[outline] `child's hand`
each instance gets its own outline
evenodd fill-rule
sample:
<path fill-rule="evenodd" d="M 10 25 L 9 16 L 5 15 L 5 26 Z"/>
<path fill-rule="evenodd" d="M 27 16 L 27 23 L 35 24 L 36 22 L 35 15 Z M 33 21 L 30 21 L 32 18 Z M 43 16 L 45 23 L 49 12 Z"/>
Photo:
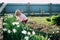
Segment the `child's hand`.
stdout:
<path fill-rule="evenodd" d="M 17 19 L 18 22 L 21 22 L 21 20 Z"/>
<path fill-rule="evenodd" d="M 20 19 L 16 18 L 17 21 L 20 21 L 18 20 Z"/>
<path fill-rule="evenodd" d="M 16 20 L 18 21 L 17 17 Z"/>

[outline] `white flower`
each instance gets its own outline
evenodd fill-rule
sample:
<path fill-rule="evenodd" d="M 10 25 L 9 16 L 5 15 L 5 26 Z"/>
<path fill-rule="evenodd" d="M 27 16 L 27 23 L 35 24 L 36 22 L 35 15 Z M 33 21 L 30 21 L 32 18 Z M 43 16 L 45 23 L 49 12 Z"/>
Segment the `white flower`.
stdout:
<path fill-rule="evenodd" d="M 8 33 L 11 33 L 10 29 L 9 31 L 8 29 Z"/>
<path fill-rule="evenodd" d="M 18 23 L 20 22 L 14 22 L 11 24 L 16 25 L 20 24 Z"/>
<path fill-rule="evenodd" d="M 25 36 L 25 40 L 29 40 L 29 37 L 27 36 Z"/>
<path fill-rule="evenodd" d="M 0 18 L 3 19 L 3 17 Z"/>
<path fill-rule="evenodd" d="M 6 25 L 8 23 L 3 23 L 3 25 Z"/>
<path fill-rule="evenodd" d="M 4 27 L 3 31 L 7 31 L 6 27 L 5 29 Z"/>
<path fill-rule="evenodd" d="M 14 21 L 12 24 L 15 25 Z"/>
<path fill-rule="evenodd" d="M 16 33 L 18 31 L 15 29 L 13 29 L 13 32 Z"/>
<path fill-rule="evenodd" d="M 13 15 L 9 16 L 12 17 L 13 17 Z"/>
<path fill-rule="evenodd" d="M 53 31 L 53 33 L 54 33 L 54 32 Z"/>
<path fill-rule="evenodd" d="M 50 38 L 47 39 L 50 40 Z"/>
<path fill-rule="evenodd" d="M 14 15 L 10 14 L 9 13 L 8 18 L 12 18 L 13 16 Z"/>
<path fill-rule="evenodd" d="M 32 35 L 35 35 L 35 31 L 32 31 Z"/>
<path fill-rule="evenodd" d="M 26 34 L 30 35 L 32 33 L 29 32 Z"/>
<path fill-rule="evenodd" d="M 27 31 L 23 30 L 22 32 L 23 34 L 27 34 Z"/>
<path fill-rule="evenodd" d="M 20 25 L 17 25 L 17 27 L 20 27 Z"/>
<path fill-rule="evenodd" d="M 59 31 L 56 32 L 59 33 Z"/>

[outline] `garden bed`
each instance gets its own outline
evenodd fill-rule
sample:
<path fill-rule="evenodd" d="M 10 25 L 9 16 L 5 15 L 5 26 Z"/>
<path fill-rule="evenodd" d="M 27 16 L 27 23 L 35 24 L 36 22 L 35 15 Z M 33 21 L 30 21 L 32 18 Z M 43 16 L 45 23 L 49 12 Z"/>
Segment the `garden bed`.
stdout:
<path fill-rule="evenodd" d="M 25 36 L 29 36 L 27 38 L 29 37 L 29 40 L 33 40 L 34 38 L 36 38 L 36 40 L 38 39 L 39 40 L 41 39 L 39 37 L 41 37 L 42 40 L 46 40 L 51 37 L 51 35 L 54 35 L 52 36 L 54 40 L 55 39 L 56 40 L 55 37 L 57 37 L 60 38 L 59 34 L 60 35 L 60 26 L 57 26 L 57 25 L 52 25 L 50 24 L 51 23 L 46 21 L 46 18 L 49 18 L 49 17 L 32 17 L 32 16 L 28 17 L 29 18 L 29 21 L 28 24 L 25 26 L 20 24 L 20 23 L 19 26 L 22 26 L 17 29 L 16 29 L 17 27 L 16 25 L 12 25 L 13 22 L 15 22 L 16 23 L 17 21 L 16 21 L 15 17 L 14 18 L 12 18 L 13 17 L 13 15 L 8 15 L 4 17 L 4 22 L 5 22 L 5 24 L 7 23 L 8 25 L 4 25 L 4 27 L 5 29 L 4 29 L 4 37 L 5 37 L 5 40 L 6 40 L 7 37 L 9 38 L 7 40 L 9 39 L 12 40 L 13 39 L 15 40 L 14 38 L 15 38 L 14 36 L 16 36 L 17 39 L 16 40 L 18 39 L 18 40 L 21 39 L 21 40 L 24 40 L 24 38 Z M 21 31 L 27 32 L 26 31 L 29 32 L 29 35 L 26 34 L 26 35 L 21 34 Z M 20 30 L 19 32 L 17 31 L 17 33 L 15 33 L 16 32 L 16 30 Z M 13 36 L 11 39 L 9 37 Z M 18 36 L 17 35 L 19 35 L 19 38 L 17 38 Z M 6 31 L 6 27 L 8 30 Z M 32 35 L 32 32 L 33 32 L 33 35 Z M 21 36 L 22 36 L 22 39 L 21 39 Z M 14 29 L 15 31 L 12 30 Z M 7 34 L 7 36 L 5 34 Z M 12 31 L 10 32 L 10 31 Z M 31 35 L 30 34 L 31 33 Z M 38 36 L 38 35 L 40 35 Z M 9 33 L 9 34 L 8 34 Z M 20 34 L 19 33 L 20 33 Z M 13 35 L 14 34 L 14 35 Z M 21 35 L 20 34 L 21 34 Z M 32 35 L 32 36 L 31 35 Z M 9 37 L 8 37 L 9 36 Z M 31 36 L 31 37 L 30 37 Z"/>
<path fill-rule="evenodd" d="M 46 19 L 47 18 L 49 17 L 30 17 L 30 20 L 29 20 L 31 23 L 29 26 L 33 29 L 47 33 L 55 34 L 53 33 L 57 34 L 55 33 L 60 33 L 60 26 L 50 24 L 50 22 L 47 22 Z"/>
<path fill-rule="evenodd" d="M 42 34 L 41 36 L 40 33 L 36 33 L 36 31 L 35 30 L 30 28 L 27 23 L 27 25 L 22 24 L 22 23 L 17 21 L 15 15 L 7 15 L 5 16 L 4 17 L 4 21 L 3 25 L 4 29 L 3 30 L 4 34 L 3 32 L 4 38 L 4 40 L 47 40 L 48 36 L 46 34 L 45 38 Z M 29 22 L 29 24 L 30 24 L 30 23 Z"/>

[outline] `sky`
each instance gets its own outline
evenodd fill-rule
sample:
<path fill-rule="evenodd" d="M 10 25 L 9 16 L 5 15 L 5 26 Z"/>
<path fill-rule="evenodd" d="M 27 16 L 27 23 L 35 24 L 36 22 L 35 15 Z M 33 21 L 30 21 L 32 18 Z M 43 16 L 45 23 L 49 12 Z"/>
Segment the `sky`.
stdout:
<path fill-rule="evenodd" d="M 28 3 L 28 2 L 32 4 L 40 4 L 51 3 L 56 4 L 60 4 L 60 0 L 0 0 L 0 3 L 4 2 L 5 3 Z"/>

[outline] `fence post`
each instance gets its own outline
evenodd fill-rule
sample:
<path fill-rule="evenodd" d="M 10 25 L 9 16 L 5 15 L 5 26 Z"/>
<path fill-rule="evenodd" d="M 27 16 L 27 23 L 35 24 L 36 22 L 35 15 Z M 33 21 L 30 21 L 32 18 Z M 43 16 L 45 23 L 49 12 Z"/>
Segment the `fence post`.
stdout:
<path fill-rule="evenodd" d="M 41 15 L 41 9 L 39 7 L 39 15 Z"/>
<path fill-rule="evenodd" d="M 29 16 L 30 14 L 30 3 L 28 1 L 27 8 L 27 12 Z"/>
<path fill-rule="evenodd" d="M 49 12 L 51 16 L 52 14 L 52 3 L 50 3 L 49 6 Z"/>

